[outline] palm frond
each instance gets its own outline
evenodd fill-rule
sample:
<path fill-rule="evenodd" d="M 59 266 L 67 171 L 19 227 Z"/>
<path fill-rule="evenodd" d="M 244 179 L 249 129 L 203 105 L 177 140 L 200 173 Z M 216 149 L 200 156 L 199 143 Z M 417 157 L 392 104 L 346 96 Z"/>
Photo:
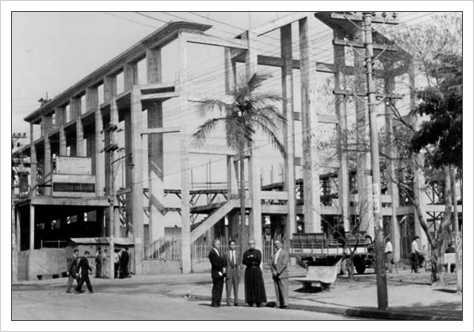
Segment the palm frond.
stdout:
<path fill-rule="evenodd" d="M 286 157 L 286 149 L 284 145 L 279 139 L 275 132 L 264 123 L 260 122 L 260 120 L 255 118 L 255 122 L 257 126 L 269 139 L 273 147 L 279 151 L 282 155 L 284 157 Z"/>
<path fill-rule="evenodd" d="M 229 109 L 230 108 L 232 104 L 229 104 L 223 101 L 216 99 L 207 99 L 199 101 L 194 101 L 199 104 L 198 107 L 199 112 L 203 115 L 207 113 L 207 112 L 211 112 L 216 109 L 221 111 L 225 111 Z"/>
<path fill-rule="evenodd" d="M 201 146 L 207 138 L 209 134 L 213 131 L 220 122 L 225 122 L 226 118 L 224 117 L 220 117 L 222 118 L 216 118 L 208 120 L 202 125 L 198 127 L 198 129 L 193 135 L 194 140 L 197 146 Z"/>

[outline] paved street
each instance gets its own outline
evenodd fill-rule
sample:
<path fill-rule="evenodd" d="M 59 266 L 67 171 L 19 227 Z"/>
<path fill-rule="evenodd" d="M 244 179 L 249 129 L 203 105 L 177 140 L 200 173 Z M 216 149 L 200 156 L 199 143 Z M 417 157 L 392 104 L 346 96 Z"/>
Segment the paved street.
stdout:
<path fill-rule="evenodd" d="M 104 292 L 88 293 L 78 295 L 65 293 L 64 285 L 37 284 L 33 285 L 14 287 L 12 292 L 13 320 L 150 320 L 346 320 L 350 318 L 336 315 L 295 310 L 283 310 L 271 308 L 228 307 L 214 308 L 210 307 L 208 302 L 198 301 L 191 299 L 172 297 L 162 294 L 157 294 L 153 291 L 148 293 L 142 291 L 132 292 L 127 288 L 126 293 L 114 292 L 110 289 Z"/>

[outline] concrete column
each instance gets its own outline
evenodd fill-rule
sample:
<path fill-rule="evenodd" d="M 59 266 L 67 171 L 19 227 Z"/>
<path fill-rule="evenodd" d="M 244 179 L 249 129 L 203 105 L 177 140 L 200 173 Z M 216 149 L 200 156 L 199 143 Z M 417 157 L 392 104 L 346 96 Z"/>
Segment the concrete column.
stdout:
<path fill-rule="evenodd" d="M 235 61 L 232 61 L 232 49 L 230 48 L 225 48 L 224 51 L 225 63 L 224 61 L 225 71 L 225 81 L 226 87 L 225 89 L 226 93 L 230 93 L 231 90 L 235 87 L 236 83 L 236 65 Z"/>
<path fill-rule="evenodd" d="M 374 231 L 372 195 L 371 156 L 369 146 L 369 117 L 367 103 L 365 98 L 358 96 L 354 96 L 356 109 L 356 117 L 357 143 L 359 152 L 357 155 L 357 179 L 358 197 L 359 201 L 356 207 L 356 213 L 359 213 L 360 223 L 359 230 L 368 232 L 366 233 L 374 239 Z M 365 58 L 357 52 L 354 52 L 355 78 L 355 93 L 365 93 L 367 84 L 366 79 Z M 364 37 L 360 33 L 358 41 L 363 43 Z"/>
<path fill-rule="evenodd" d="M 134 85 L 138 84 L 138 74 L 137 63 L 128 63 L 124 65 L 124 91 L 127 91 L 131 89 Z"/>
<path fill-rule="evenodd" d="M 395 159 L 396 157 L 392 149 L 391 148 L 391 143 L 386 150 L 386 153 L 388 157 L 388 171 L 389 177 L 388 182 L 389 192 L 391 196 L 391 234 L 390 234 L 393 247 L 393 254 L 395 262 L 400 260 L 400 227 L 397 216 L 397 209 L 399 206 L 399 191 L 398 184 L 394 181 L 398 181 L 396 171 L 397 167 Z M 393 138 L 393 121 L 391 105 L 389 104 L 385 104 L 386 134 L 391 142 Z M 385 89 L 386 93 L 393 93 L 395 86 L 395 80 L 393 76 L 385 79 Z M 393 68 L 387 68 L 390 70 Z"/>
<path fill-rule="evenodd" d="M 141 92 L 137 87 L 133 87 L 131 95 L 131 105 L 130 107 L 131 119 L 129 131 L 132 151 L 131 163 L 127 166 L 131 169 L 131 186 L 132 206 L 131 211 L 133 215 L 129 216 L 133 223 L 133 235 L 135 246 L 135 261 L 136 273 L 137 275 L 142 274 L 142 264 L 144 249 L 144 228 L 143 224 L 144 212 L 142 170 L 141 164 L 143 160 L 143 152 L 141 131 L 143 127 L 142 116 L 142 107 L 140 99 Z"/>
<path fill-rule="evenodd" d="M 283 131 L 283 139 L 286 150 L 286 155 L 284 159 L 285 181 L 284 186 L 284 190 L 288 192 L 288 214 L 286 218 L 286 240 L 291 239 L 292 234 L 296 232 L 296 211 L 295 168 L 294 162 L 295 154 L 294 118 L 294 109 L 293 68 L 292 51 L 292 35 L 291 24 L 280 28 L 281 44 L 281 54 L 283 61 L 283 66 L 281 70 L 282 76 L 282 96 L 284 99 L 282 103 L 283 109 L 283 115 L 286 119 L 287 123 Z"/>
<path fill-rule="evenodd" d="M 117 202 L 116 198 L 117 180 L 116 164 L 112 164 L 116 157 L 116 152 L 112 151 L 107 154 L 108 158 L 106 158 L 108 163 L 107 166 L 109 169 L 108 173 L 110 177 L 109 182 L 109 194 L 113 200 L 113 211 L 109 211 L 109 218 L 112 218 L 112 225 L 109 231 L 112 234 L 116 237 L 121 237 L 120 230 L 121 221 L 117 217 Z M 118 109 L 115 97 L 112 97 L 110 104 L 110 124 L 114 124 L 117 125 L 119 120 Z M 108 132 L 108 145 L 113 144 L 117 144 L 117 135 L 115 131 Z M 126 168 L 128 173 L 127 182 L 127 187 L 130 187 L 130 183 L 131 179 L 129 173 L 129 164 L 130 158 L 126 158 Z M 126 123 L 126 126 L 131 126 L 129 112 L 127 112 L 128 116 Z M 127 154 L 131 153 L 130 149 L 130 145 L 128 145 L 129 149 L 125 151 Z M 128 131 L 126 127 L 126 137 L 128 137 Z M 131 202 L 127 202 L 127 206 L 131 206 Z M 131 219 L 132 212 L 130 212 L 130 217 Z M 128 217 L 128 211 L 127 209 L 127 219 Z"/>
<path fill-rule="evenodd" d="M 165 235 L 164 224 L 165 217 L 164 216 L 165 209 L 164 200 L 164 175 L 163 134 L 153 134 L 148 136 L 148 163 L 149 195 L 149 208 L 150 212 L 149 219 L 149 243 L 152 243 Z M 163 115 L 162 102 L 158 101 L 148 103 L 148 128 L 159 128 L 163 127 Z"/>
<path fill-rule="evenodd" d="M 93 171 L 96 177 L 96 196 L 105 196 L 105 153 L 103 152 L 104 146 L 104 138 L 102 113 L 99 107 L 98 88 L 94 87 L 95 88 L 88 88 L 86 92 L 86 106 L 87 112 L 94 112 L 95 118 L 95 126 L 94 139 L 93 161 L 94 169 Z"/>
<path fill-rule="evenodd" d="M 34 142 L 33 128 L 33 124 L 31 122 L 30 125 L 30 161 L 31 167 L 30 165 L 31 175 L 30 181 L 31 185 L 31 195 L 32 197 L 36 196 L 36 185 L 37 165 L 36 148 Z"/>
<path fill-rule="evenodd" d="M 56 126 L 60 126 L 64 124 L 66 119 L 65 116 L 65 107 L 57 107 L 55 110 Z"/>
<path fill-rule="evenodd" d="M 315 134 L 317 130 L 318 120 L 317 114 L 316 91 L 316 59 L 314 53 L 314 49 L 310 42 L 310 35 L 308 18 L 299 20 L 300 55 L 301 91 L 301 103 L 303 139 L 303 170 L 304 192 L 304 219 L 306 232 L 321 232 L 321 212 L 318 158 L 316 152 L 317 139 Z"/>
<path fill-rule="evenodd" d="M 338 137 L 337 147 L 339 164 L 340 165 L 338 173 L 339 191 L 339 201 L 340 209 L 345 231 L 350 231 L 350 218 L 349 207 L 350 203 L 348 159 L 347 132 L 347 96 L 336 96 L 336 105 L 335 103 L 336 114 L 338 121 L 337 129 Z M 343 46 L 334 46 L 334 55 L 336 71 L 335 76 L 335 88 L 345 90 L 347 90 L 347 83 L 344 71 L 345 65 L 345 54 Z M 343 31 L 338 31 L 334 30 L 334 38 L 343 38 Z"/>
<path fill-rule="evenodd" d="M 30 227 L 29 232 L 30 230 L 29 241 L 29 250 L 34 250 L 35 232 L 35 206 L 30 204 Z"/>
<path fill-rule="evenodd" d="M 43 182 L 48 185 L 52 184 L 51 179 L 52 181 L 52 161 L 51 146 L 49 136 L 49 132 L 51 128 L 52 122 L 51 116 L 43 116 L 42 120 L 42 124 L 44 132 L 44 155 L 43 178 Z M 44 195 L 52 195 L 52 187 L 46 186 L 44 189 Z"/>
<path fill-rule="evenodd" d="M 116 97 L 117 91 L 117 79 L 115 75 L 104 76 L 104 102 L 110 102 L 115 95 Z"/>
<path fill-rule="evenodd" d="M 424 160 L 424 155 L 420 150 L 420 153 L 416 153 L 413 158 L 414 178 L 414 195 L 418 198 L 425 220 L 429 219 L 426 211 L 426 207 L 428 203 L 428 198 L 425 191 L 426 186 L 425 183 L 425 178 L 423 170 Z M 408 70 L 410 97 L 410 109 L 414 108 L 416 104 L 415 70 L 413 61 L 410 61 Z M 420 223 L 417 213 L 414 213 L 415 227 L 415 234 L 420 237 L 421 246 L 425 245 L 428 246 L 428 242 L 427 237 Z M 411 117 L 412 126 L 417 130 L 419 129 L 419 123 L 417 114 Z"/>
<path fill-rule="evenodd" d="M 161 48 L 155 48 L 153 49 L 147 49 L 146 53 L 147 71 L 147 81 L 149 84 L 162 82 L 162 71 Z"/>
<path fill-rule="evenodd" d="M 76 133 L 75 156 L 84 156 L 84 139 L 83 128 L 81 118 L 81 98 L 71 98 L 70 104 L 71 120 L 76 121 Z"/>
<path fill-rule="evenodd" d="M 250 199 L 252 204 L 249 216 L 249 226 L 250 238 L 254 238 L 257 248 L 262 249 L 262 223 L 261 219 L 260 176 L 260 165 L 257 157 L 258 153 L 255 149 L 255 144 L 253 144 L 250 151 L 249 168 L 249 185 Z M 248 49 L 246 53 L 246 76 L 247 82 L 255 74 L 258 72 L 258 54 L 256 42 L 257 36 L 250 29 L 244 37 L 247 41 Z"/>
<path fill-rule="evenodd" d="M 181 189 L 181 212 L 182 226 L 182 273 L 191 273 L 191 233 L 190 210 L 190 179 L 188 141 L 189 140 L 186 122 L 183 118 L 182 124 L 180 129 L 181 133 L 180 147 Z M 179 91 L 180 95 L 179 100 L 180 117 L 184 117 L 187 110 L 188 77 L 187 72 L 188 68 L 187 49 L 187 41 L 184 36 L 180 33 L 178 37 L 179 75 Z"/>

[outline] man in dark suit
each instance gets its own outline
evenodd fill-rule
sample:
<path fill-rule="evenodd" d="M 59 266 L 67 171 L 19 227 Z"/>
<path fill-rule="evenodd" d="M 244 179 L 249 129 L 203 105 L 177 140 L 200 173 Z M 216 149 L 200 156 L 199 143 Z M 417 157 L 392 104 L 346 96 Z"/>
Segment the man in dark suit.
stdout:
<path fill-rule="evenodd" d="M 77 285 L 79 282 L 77 272 L 77 268 L 79 260 L 79 250 L 75 248 L 73 255 L 73 257 L 68 260 L 68 276 L 67 289 L 67 293 L 72 293 L 73 282 L 76 280 Z"/>
<path fill-rule="evenodd" d="M 120 257 L 120 278 L 128 278 L 129 276 L 129 272 L 128 268 L 129 262 L 129 252 L 127 247 L 126 249 L 122 249 Z"/>
<path fill-rule="evenodd" d="M 238 306 L 238 290 L 240 275 L 240 268 L 239 259 L 236 250 L 236 243 L 233 239 L 229 243 L 230 250 L 225 254 L 226 262 L 226 284 L 227 306 L 232 306 L 230 301 L 231 299 L 232 287 L 234 291 L 234 306 Z"/>
<path fill-rule="evenodd" d="M 272 257 L 272 263 L 270 267 L 273 277 L 274 282 L 276 299 L 276 306 L 285 309 L 288 307 L 288 273 L 289 255 L 287 251 L 283 249 L 281 241 L 276 240 L 274 244 L 276 250 Z"/>
<path fill-rule="evenodd" d="M 85 251 L 84 256 L 81 257 L 78 264 L 77 269 L 79 271 L 80 277 L 79 283 L 75 289 L 75 293 L 78 294 L 78 293 L 82 293 L 82 287 L 85 281 L 87 287 L 89 291 L 89 293 L 93 293 L 93 291 L 91 283 L 89 277 L 89 271 L 92 272 L 92 269 L 89 264 L 87 256 L 90 253 L 87 251 Z"/>
<path fill-rule="evenodd" d="M 226 262 L 225 257 L 220 250 L 220 241 L 216 239 L 213 242 L 213 247 L 210 252 L 208 256 L 211 264 L 211 274 L 213 285 L 212 290 L 212 294 L 211 307 L 217 307 L 221 306 L 221 301 L 222 297 L 223 287 L 225 276 L 225 270 Z"/>

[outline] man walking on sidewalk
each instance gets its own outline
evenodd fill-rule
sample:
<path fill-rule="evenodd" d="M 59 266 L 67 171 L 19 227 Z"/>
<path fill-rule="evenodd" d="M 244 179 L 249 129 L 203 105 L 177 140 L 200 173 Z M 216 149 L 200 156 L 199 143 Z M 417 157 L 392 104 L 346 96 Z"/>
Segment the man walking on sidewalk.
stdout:
<path fill-rule="evenodd" d="M 238 261 L 238 256 L 236 250 L 236 244 L 234 240 L 231 240 L 229 243 L 230 250 L 225 255 L 227 265 L 226 274 L 226 285 L 227 305 L 231 307 L 231 299 L 232 287 L 234 291 L 234 306 L 238 306 L 238 291 L 240 275 L 240 265 Z"/>
<path fill-rule="evenodd" d="M 89 277 L 89 271 L 92 272 L 92 269 L 89 264 L 87 256 L 90 253 L 87 251 L 85 251 L 84 256 L 81 257 L 78 264 L 78 269 L 80 276 L 80 280 L 75 290 L 75 293 L 82 293 L 82 287 L 85 281 L 87 287 L 89 291 L 89 293 L 93 293 L 92 285 L 91 284 Z"/>
<path fill-rule="evenodd" d="M 276 240 L 274 244 L 276 250 L 272 257 L 272 263 L 270 267 L 272 272 L 275 289 L 276 302 L 276 306 L 283 309 L 288 309 L 288 272 L 289 256 L 288 252 L 284 250 L 282 244 L 280 240 Z"/>
<path fill-rule="evenodd" d="M 73 256 L 68 262 L 68 276 L 67 289 L 67 293 L 72 293 L 71 288 L 72 290 L 74 280 L 76 280 L 77 285 L 79 283 L 78 276 L 78 268 L 79 256 L 78 258 L 79 250 L 75 248 L 73 255 Z"/>
<path fill-rule="evenodd" d="M 211 307 L 221 307 L 221 302 L 224 282 L 225 276 L 225 269 L 226 263 L 225 258 L 220 249 L 220 241 L 216 239 L 213 242 L 213 247 L 210 252 L 208 256 L 211 264 L 211 275 L 213 284 L 212 289 L 212 294 Z"/>

